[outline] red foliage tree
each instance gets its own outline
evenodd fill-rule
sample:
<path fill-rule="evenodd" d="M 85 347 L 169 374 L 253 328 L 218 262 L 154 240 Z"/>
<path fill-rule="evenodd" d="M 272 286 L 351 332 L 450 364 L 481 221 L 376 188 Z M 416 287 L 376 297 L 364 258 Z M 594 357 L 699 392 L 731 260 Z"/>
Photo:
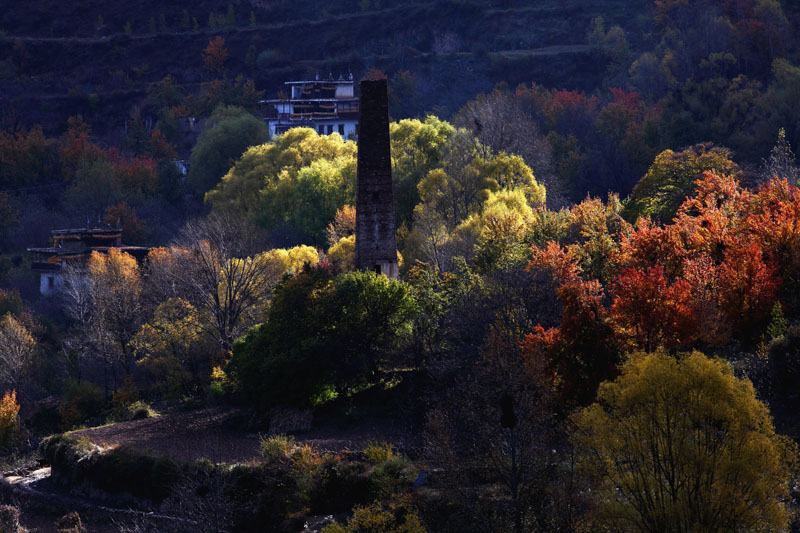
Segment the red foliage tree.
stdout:
<path fill-rule="evenodd" d="M 763 185 L 752 197 L 744 223 L 746 230 L 772 260 L 783 283 L 781 294 L 782 300 L 795 310 L 800 306 L 800 189 L 784 180 L 774 179 Z"/>
<path fill-rule="evenodd" d="M 136 214 L 136 210 L 123 201 L 116 205 L 107 207 L 104 212 L 103 221 L 104 225 L 121 227 L 123 234 L 123 238 L 126 244 L 142 244 L 147 235 L 147 231 L 143 222 Z"/>
<path fill-rule="evenodd" d="M 95 161 L 102 156 L 103 150 L 97 145 L 90 140 L 91 128 L 88 124 L 83 121 L 81 115 L 69 118 L 67 122 L 68 127 L 66 132 L 62 135 L 59 155 L 61 159 L 63 177 L 65 181 L 70 181 L 74 178 L 75 172 L 83 163 Z"/>
<path fill-rule="evenodd" d="M 659 265 L 642 270 L 629 268 L 617 276 L 614 285 L 614 298 L 612 306 L 612 315 L 619 334 L 622 338 L 632 343 L 633 348 L 651 352 L 660 346 L 672 349 L 688 344 L 694 340 L 697 334 L 697 320 L 690 298 L 690 284 L 684 280 L 679 280 L 669 284 L 663 268 Z"/>
<path fill-rule="evenodd" d="M 202 56 L 205 69 L 212 73 L 222 76 L 225 71 L 225 64 L 230 55 L 224 39 L 220 36 L 216 36 L 213 40 L 209 41 L 208 45 L 204 48 Z"/>
<path fill-rule="evenodd" d="M 617 262 L 623 268 L 629 268 L 644 269 L 654 265 L 661 265 L 668 279 L 673 280 L 680 276 L 684 260 L 688 257 L 689 252 L 677 227 L 673 225 L 663 226 L 653 222 L 648 218 L 638 218 L 635 227 L 621 238 L 619 256 Z"/>
<path fill-rule="evenodd" d="M 558 289 L 558 297 L 564 308 L 561 322 L 558 328 L 545 329 L 538 325 L 521 343 L 521 353 L 535 363 L 541 356 L 547 360 L 552 379 L 563 401 L 570 405 L 584 405 L 592 401 L 600 382 L 616 377 L 619 354 L 615 341 L 613 329 L 602 302 L 604 293 L 598 281 L 578 281 L 568 282 Z"/>
<path fill-rule="evenodd" d="M 545 329 L 539 324 L 521 343 L 522 353 L 534 364 L 543 357 L 548 363 L 549 370 L 556 386 L 565 402 L 581 405 L 592 401 L 599 383 L 615 376 L 619 355 L 607 311 L 603 305 L 604 295 L 603 288 L 597 280 L 585 281 L 580 278 L 581 271 L 577 258 L 571 249 L 566 249 L 554 242 L 549 242 L 544 249 L 535 249 L 528 266 L 528 270 L 541 269 L 550 273 L 558 285 L 557 296 L 563 307 L 561 322 L 558 328 Z"/>
<path fill-rule="evenodd" d="M 741 332 L 745 338 L 751 338 L 761 332 L 769 318 L 770 311 L 777 300 L 777 294 L 780 284 L 775 267 L 765 261 L 763 251 L 756 241 L 743 241 L 729 247 L 725 250 L 725 259 L 719 267 L 719 296 L 721 309 L 732 326 Z"/>
<path fill-rule="evenodd" d="M 549 241 L 544 249 L 533 248 L 532 255 L 528 265 L 529 270 L 540 268 L 548 272 L 559 285 L 575 282 L 579 280 L 579 276 L 581 269 L 578 263 L 578 259 L 571 249 L 565 248 L 553 241 Z"/>
<path fill-rule="evenodd" d="M 741 222 L 745 208 L 750 200 L 751 194 L 740 186 L 734 176 L 719 174 L 713 171 L 706 171 L 696 183 L 696 194 L 684 202 L 679 209 L 676 218 L 675 225 L 692 254 L 702 253 L 707 254 L 718 263 L 722 261 L 725 249 L 738 239 L 743 229 Z"/>

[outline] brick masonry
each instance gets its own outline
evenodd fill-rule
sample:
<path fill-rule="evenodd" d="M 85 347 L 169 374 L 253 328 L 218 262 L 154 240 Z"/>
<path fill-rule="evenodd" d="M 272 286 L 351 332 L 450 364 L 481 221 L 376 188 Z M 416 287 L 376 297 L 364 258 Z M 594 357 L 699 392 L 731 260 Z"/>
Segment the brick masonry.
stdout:
<path fill-rule="evenodd" d="M 398 271 L 391 168 L 387 87 L 387 80 L 365 80 L 360 82 L 360 103 L 357 164 L 356 219 L 356 267 L 363 270 L 372 270 L 396 279 Z"/>

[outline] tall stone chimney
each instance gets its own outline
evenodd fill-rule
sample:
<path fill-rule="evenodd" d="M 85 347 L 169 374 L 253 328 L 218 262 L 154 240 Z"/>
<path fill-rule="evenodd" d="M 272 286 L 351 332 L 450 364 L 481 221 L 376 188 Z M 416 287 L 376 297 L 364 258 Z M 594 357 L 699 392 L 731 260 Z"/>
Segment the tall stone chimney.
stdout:
<path fill-rule="evenodd" d="M 397 278 L 398 272 L 391 167 L 387 87 L 387 80 L 365 80 L 360 82 L 360 102 L 357 167 L 356 214 L 356 268 L 381 273 L 391 278 Z"/>

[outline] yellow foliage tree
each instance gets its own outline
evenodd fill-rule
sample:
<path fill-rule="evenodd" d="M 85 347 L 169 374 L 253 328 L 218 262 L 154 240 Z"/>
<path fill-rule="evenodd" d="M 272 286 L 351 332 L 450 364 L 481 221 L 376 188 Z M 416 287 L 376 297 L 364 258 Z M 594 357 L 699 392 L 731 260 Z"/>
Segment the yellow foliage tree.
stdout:
<path fill-rule="evenodd" d="M 7 449 L 14 444 L 18 435 L 20 426 L 19 415 L 20 405 L 16 402 L 16 390 L 6 391 L 0 402 L 0 449 Z"/>
<path fill-rule="evenodd" d="M 182 298 L 170 298 L 157 307 L 151 319 L 145 323 L 131 341 L 131 347 L 137 358 L 137 362 L 171 392 L 177 394 L 182 393 L 182 387 L 190 382 L 192 378 L 198 378 L 203 371 L 207 371 L 208 354 L 211 350 L 204 350 L 204 333 L 199 323 L 200 317 L 195 307 Z"/>
<path fill-rule="evenodd" d="M 115 347 L 119 349 L 118 355 L 126 373 L 131 374 L 133 361 L 133 354 L 129 348 L 129 343 L 138 330 L 142 313 L 142 290 L 143 286 L 140 269 L 135 258 L 129 254 L 111 247 L 107 253 L 92 252 L 87 264 L 89 294 L 93 308 L 93 318 L 91 326 L 98 337 L 98 342 L 105 357 Z"/>
<path fill-rule="evenodd" d="M 257 211 L 264 196 L 276 188 L 281 181 L 295 179 L 299 170 L 318 160 L 334 160 L 338 158 L 345 158 L 355 162 L 356 144 L 351 141 L 345 141 L 338 134 L 326 135 L 319 135 L 312 128 L 293 128 L 270 142 L 249 148 L 222 179 L 216 188 L 206 194 L 205 200 L 216 210 L 235 209 L 251 215 Z"/>
<path fill-rule="evenodd" d="M 36 347 L 36 342 L 28 329 L 10 313 L 6 313 L 0 320 L 0 379 L 8 386 L 18 388 L 23 375 L 29 367 Z"/>
<path fill-rule="evenodd" d="M 727 363 L 709 358 L 696 351 L 677 358 L 660 353 L 632 355 L 617 380 L 600 385 L 597 402 L 576 415 L 576 442 L 582 450 L 586 472 L 599 481 L 599 490 L 594 492 L 599 510 L 595 526 L 608 527 L 616 531 L 777 531 L 786 528 L 790 515 L 785 503 L 789 500 L 789 483 L 796 453 L 796 445 L 776 435 L 767 407 L 757 399 L 750 381 L 737 379 Z"/>
<path fill-rule="evenodd" d="M 281 276 L 289 271 L 298 272 L 303 268 L 306 263 L 312 266 L 316 265 L 319 261 L 319 253 L 313 246 L 301 245 L 287 249 L 274 249 L 263 253 L 262 258 L 266 261 L 274 262 L 280 267 L 276 270 L 279 271 Z"/>
<path fill-rule="evenodd" d="M 355 235 L 350 235 L 350 236 L 341 238 L 341 239 L 330 247 L 328 251 L 328 257 L 334 264 L 338 265 L 341 270 L 346 272 L 354 270 L 355 256 Z"/>

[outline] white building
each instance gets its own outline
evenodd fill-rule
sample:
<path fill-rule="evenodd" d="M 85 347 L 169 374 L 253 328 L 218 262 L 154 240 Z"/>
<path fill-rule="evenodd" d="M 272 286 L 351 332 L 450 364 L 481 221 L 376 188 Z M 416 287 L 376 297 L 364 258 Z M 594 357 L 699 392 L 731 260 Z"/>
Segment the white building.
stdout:
<path fill-rule="evenodd" d="M 354 94 L 354 81 L 351 73 L 345 81 L 341 75 L 337 81 L 331 76 L 326 80 L 320 80 L 318 75 L 315 80 L 285 82 L 288 89 L 288 98 L 265 100 L 259 102 L 265 107 L 265 120 L 268 124 L 271 136 L 278 135 L 293 127 L 309 127 L 314 129 L 320 134 L 330 134 L 336 132 L 345 138 L 355 139 L 357 136 L 359 100 Z"/>

